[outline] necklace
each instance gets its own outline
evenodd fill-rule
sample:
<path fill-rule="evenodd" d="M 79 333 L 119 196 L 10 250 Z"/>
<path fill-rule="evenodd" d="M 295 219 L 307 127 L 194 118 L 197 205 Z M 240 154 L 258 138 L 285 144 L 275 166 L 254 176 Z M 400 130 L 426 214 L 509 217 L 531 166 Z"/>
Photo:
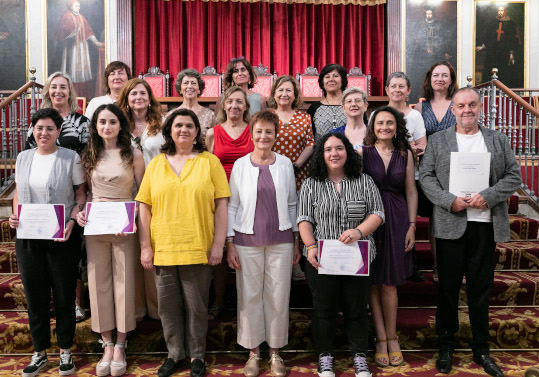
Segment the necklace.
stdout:
<path fill-rule="evenodd" d="M 228 125 L 226 126 L 231 128 L 231 130 L 236 131 L 237 134 L 242 134 L 240 133 L 244 130 L 239 128 L 241 126 L 234 126 L 227 124 Z"/>
<path fill-rule="evenodd" d="M 337 182 L 332 180 L 331 181 L 339 190 L 342 182 L 342 178 L 341 180 Z"/>
<path fill-rule="evenodd" d="M 388 156 L 392 155 L 392 153 L 394 149 L 389 152 L 387 152 L 385 153 L 380 151 L 376 145 L 375 146 L 375 147 L 379 154 L 382 155 Z"/>

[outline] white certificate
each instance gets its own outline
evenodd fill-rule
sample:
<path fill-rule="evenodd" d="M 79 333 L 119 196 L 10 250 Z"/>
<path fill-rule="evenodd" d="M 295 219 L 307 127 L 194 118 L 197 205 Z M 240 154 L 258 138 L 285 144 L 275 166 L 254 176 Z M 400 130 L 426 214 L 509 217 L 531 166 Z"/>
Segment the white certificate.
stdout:
<path fill-rule="evenodd" d="M 455 152 L 451 152 L 449 188 L 449 192 L 459 197 L 471 197 L 489 187 L 490 167 L 490 163 L 491 153 L 477 153 Z"/>
<path fill-rule="evenodd" d="M 129 233 L 134 233 L 135 215 L 135 210 L 136 206 L 135 202 L 89 202 L 86 206 L 86 213 L 87 223 L 84 228 L 84 235 L 97 235 L 106 234 Z"/>
<path fill-rule="evenodd" d="M 320 266 L 318 270 L 318 274 L 339 275 L 369 276 L 369 264 L 370 258 L 369 241 L 365 240 L 360 240 L 347 245 L 337 240 L 319 240 L 319 253 L 318 258 Z"/>
<path fill-rule="evenodd" d="M 17 228 L 17 238 L 22 239 L 43 239 L 47 240 L 64 239 L 65 219 L 64 211 L 66 207 L 62 204 L 18 204 L 18 210 L 19 225 Z"/>

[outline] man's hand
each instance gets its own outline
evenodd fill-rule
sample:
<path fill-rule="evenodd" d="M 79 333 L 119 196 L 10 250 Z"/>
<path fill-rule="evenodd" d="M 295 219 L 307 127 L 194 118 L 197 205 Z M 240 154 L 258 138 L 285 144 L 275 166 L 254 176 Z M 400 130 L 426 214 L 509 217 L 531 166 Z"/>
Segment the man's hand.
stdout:
<path fill-rule="evenodd" d="M 468 202 L 468 201 L 472 200 L 469 198 L 459 197 L 458 196 L 452 204 L 451 208 L 452 212 L 456 212 L 455 213 L 463 211 L 465 209 L 469 208 L 470 206 Z"/>
<path fill-rule="evenodd" d="M 477 194 L 473 196 L 469 202 L 469 207 L 478 209 L 485 210 L 488 208 L 486 201 L 482 195 L 478 194 Z"/>

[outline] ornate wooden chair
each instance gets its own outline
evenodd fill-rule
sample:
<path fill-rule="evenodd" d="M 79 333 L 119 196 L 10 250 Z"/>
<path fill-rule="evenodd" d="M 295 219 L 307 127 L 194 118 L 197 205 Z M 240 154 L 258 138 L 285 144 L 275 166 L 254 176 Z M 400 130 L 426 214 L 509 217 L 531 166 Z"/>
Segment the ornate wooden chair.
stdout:
<path fill-rule="evenodd" d="M 138 78 L 146 81 L 150 86 L 155 97 L 170 97 L 169 83 L 170 75 L 168 69 L 165 74 L 161 71 L 159 67 L 151 67 L 145 75 L 140 72 Z"/>
<path fill-rule="evenodd" d="M 358 87 L 367 93 L 368 96 L 371 96 L 371 76 L 370 72 L 366 75 L 362 72 L 361 68 L 355 67 L 351 69 L 347 75 L 348 81 L 348 87 Z"/>
<path fill-rule="evenodd" d="M 270 96 L 273 83 L 277 76 L 276 72 L 273 74 L 269 73 L 269 68 L 264 66 L 260 62 L 259 65 L 254 67 L 253 68 L 257 76 L 257 80 L 254 86 L 251 90 L 260 94 L 266 97 Z"/>
<path fill-rule="evenodd" d="M 303 74 L 299 74 L 299 71 L 296 75 L 296 78 L 300 84 L 300 88 L 302 97 L 322 97 L 322 91 L 318 83 L 319 73 L 316 67 L 308 66 Z"/>
<path fill-rule="evenodd" d="M 222 85 L 222 75 L 218 74 L 215 68 L 210 66 L 207 66 L 202 70 L 201 77 L 205 84 L 205 88 L 200 97 L 218 97 L 221 95 Z"/>

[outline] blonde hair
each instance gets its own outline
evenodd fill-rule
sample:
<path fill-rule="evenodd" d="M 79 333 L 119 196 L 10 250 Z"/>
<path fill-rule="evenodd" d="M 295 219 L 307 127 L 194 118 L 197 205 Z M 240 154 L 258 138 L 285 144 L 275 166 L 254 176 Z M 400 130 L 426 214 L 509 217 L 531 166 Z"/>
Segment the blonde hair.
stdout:
<path fill-rule="evenodd" d="M 243 114 L 243 120 L 245 123 L 249 123 L 249 116 L 250 104 L 245 91 L 241 88 L 237 86 L 231 86 L 223 93 L 223 97 L 217 114 L 216 120 L 217 124 L 221 124 L 227 121 L 227 115 L 225 109 L 224 109 L 226 102 L 231 95 L 236 92 L 240 92 L 244 95 L 246 106 L 245 110 Z"/>
<path fill-rule="evenodd" d="M 43 101 L 42 102 L 41 108 L 53 108 L 52 102 L 49 93 L 51 85 L 52 80 L 58 77 L 61 77 L 67 80 L 69 93 L 68 99 L 68 103 L 71 113 L 78 112 L 79 108 L 77 101 L 76 91 L 75 91 L 71 77 L 68 75 L 59 71 L 57 71 L 50 75 L 47 80 L 43 87 L 42 92 Z"/>

